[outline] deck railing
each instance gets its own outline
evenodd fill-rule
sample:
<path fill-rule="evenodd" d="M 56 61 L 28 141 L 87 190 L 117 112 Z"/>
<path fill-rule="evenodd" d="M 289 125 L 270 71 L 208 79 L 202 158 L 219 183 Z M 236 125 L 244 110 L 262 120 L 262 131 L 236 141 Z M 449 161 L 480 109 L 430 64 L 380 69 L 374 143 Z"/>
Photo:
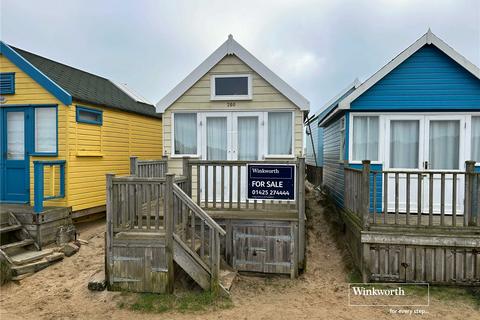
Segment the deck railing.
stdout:
<path fill-rule="evenodd" d="M 405 225 L 451 227 L 459 227 L 480 226 L 480 173 L 476 173 L 473 161 L 466 161 L 466 171 L 441 171 L 427 170 L 421 171 L 371 170 L 369 161 L 363 161 L 362 169 L 345 168 L 345 178 L 344 201 L 345 208 L 352 212 L 359 219 L 365 229 L 372 225 Z"/>
<path fill-rule="evenodd" d="M 130 174 L 135 176 L 142 177 L 158 177 L 160 178 L 165 177 L 168 170 L 168 162 L 166 158 L 159 160 L 138 160 L 138 157 L 132 156 L 134 157 L 130 157 Z"/>
<path fill-rule="evenodd" d="M 63 198 L 65 197 L 65 168 L 66 160 L 42 161 L 34 161 L 34 212 L 39 213 L 43 211 L 43 202 L 47 200 L 51 200 Z M 48 168 L 48 172 L 45 172 L 45 168 Z"/>

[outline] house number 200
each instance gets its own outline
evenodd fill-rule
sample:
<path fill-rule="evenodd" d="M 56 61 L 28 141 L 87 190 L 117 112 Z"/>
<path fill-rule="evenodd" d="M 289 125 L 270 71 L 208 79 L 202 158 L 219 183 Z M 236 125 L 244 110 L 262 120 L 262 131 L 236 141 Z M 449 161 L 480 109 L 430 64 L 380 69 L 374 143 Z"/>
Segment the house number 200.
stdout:
<path fill-rule="evenodd" d="M 234 102 L 227 102 L 226 105 L 227 103 L 227 107 L 235 107 L 236 105 L 236 103 Z"/>

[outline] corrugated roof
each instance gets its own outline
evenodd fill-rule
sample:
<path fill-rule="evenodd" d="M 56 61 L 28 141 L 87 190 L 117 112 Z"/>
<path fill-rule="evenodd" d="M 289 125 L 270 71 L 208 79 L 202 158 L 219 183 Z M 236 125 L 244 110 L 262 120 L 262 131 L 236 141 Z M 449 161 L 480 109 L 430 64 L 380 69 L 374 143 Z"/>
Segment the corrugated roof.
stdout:
<path fill-rule="evenodd" d="M 14 50 L 72 96 L 76 100 L 80 102 L 90 103 L 98 105 L 122 110 L 135 113 L 154 117 L 161 118 L 161 114 L 156 113 L 155 107 L 153 105 L 134 100 L 134 99 L 108 79 L 69 66 L 49 59 L 18 48 L 9 46 Z"/>

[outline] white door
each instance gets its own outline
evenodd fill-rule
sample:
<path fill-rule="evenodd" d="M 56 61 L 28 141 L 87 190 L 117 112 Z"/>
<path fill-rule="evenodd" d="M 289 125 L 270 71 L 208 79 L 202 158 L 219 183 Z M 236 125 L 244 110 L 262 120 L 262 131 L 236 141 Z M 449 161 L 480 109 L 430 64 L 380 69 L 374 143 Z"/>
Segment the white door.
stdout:
<path fill-rule="evenodd" d="M 418 177 L 417 172 L 422 169 L 423 158 L 424 124 L 424 116 L 417 116 L 400 115 L 396 116 L 391 116 L 386 118 L 386 138 L 385 143 L 386 155 L 385 164 L 386 170 L 405 172 L 411 172 L 410 179 L 410 213 L 418 212 Z M 398 210 L 405 213 L 407 208 L 406 202 L 407 196 L 407 174 L 398 174 Z M 388 212 L 394 212 L 395 210 L 396 189 L 397 185 L 395 175 L 391 173 L 388 176 Z M 423 187 L 421 183 L 422 191 L 423 193 Z"/>
<path fill-rule="evenodd" d="M 212 161 L 221 161 L 232 160 L 232 120 L 231 113 L 228 112 L 224 113 L 204 113 L 201 122 L 202 159 Z M 225 168 L 224 185 L 221 185 L 221 166 L 210 166 L 207 168 L 202 168 L 201 175 L 201 188 L 202 192 L 201 199 L 205 200 L 205 184 L 206 174 L 205 170 L 208 170 L 208 200 L 213 202 L 213 191 L 215 183 L 215 197 L 218 202 L 221 197 L 221 189 L 224 189 L 224 195 L 228 194 L 229 179 L 227 170 Z M 214 172 L 215 169 L 215 181 L 213 184 Z"/>
<path fill-rule="evenodd" d="M 410 212 L 414 213 L 418 212 L 418 192 L 419 186 L 422 195 L 421 200 L 421 210 L 425 213 L 429 212 L 430 202 L 430 187 L 429 174 L 422 174 L 420 186 L 418 182 L 418 171 L 435 172 L 433 183 L 433 200 L 432 205 L 434 213 L 441 213 L 441 172 L 450 173 L 445 175 L 444 200 L 445 205 L 444 209 L 446 214 L 452 214 L 453 191 L 456 189 L 456 213 L 460 215 L 463 211 L 464 190 L 463 186 L 464 176 L 458 175 L 455 189 L 451 172 L 459 172 L 464 170 L 465 140 L 465 116 L 446 115 L 438 116 L 421 116 L 395 115 L 386 118 L 386 142 L 385 146 L 386 152 L 385 166 L 387 170 L 405 172 L 410 172 Z M 396 188 L 398 197 L 398 212 L 406 212 L 407 184 L 407 175 L 403 173 L 398 175 L 398 185 L 394 174 L 390 173 L 388 180 L 388 212 L 395 212 Z"/>
<path fill-rule="evenodd" d="M 425 140 L 424 157 L 425 161 L 424 166 L 426 171 L 439 172 L 446 172 L 444 192 L 445 205 L 444 209 L 446 214 L 452 214 L 454 184 L 452 172 L 458 172 L 463 171 L 465 160 L 465 116 L 460 116 L 451 115 L 447 116 L 429 116 L 425 117 Z M 441 213 L 441 174 L 435 174 L 433 180 L 433 213 Z M 459 174 L 456 179 L 456 213 L 459 214 L 463 213 L 464 186 L 464 176 Z M 424 195 L 425 211 L 428 212 L 429 204 L 430 182 L 427 174 L 424 184 Z"/>
<path fill-rule="evenodd" d="M 263 139 L 261 139 L 261 128 L 263 124 L 263 117 L 262 113 L 244 112 L 233 113 L 233 141 L 232 150 L 233 160 L 248 161 L 253 161 L 260 160 L 264 153 Z M 240 200 L 245 202 L 247 191 L 247 174 L 246 167 L 242 167 L 240 174 Z M 234 183 L 233 194 L 234 199 L 238 199 L 237 183 Z M 233 175 L 234 177 L 234 182 L 236 182 L 238 178 L 238 172 L 235 171 Z"/>

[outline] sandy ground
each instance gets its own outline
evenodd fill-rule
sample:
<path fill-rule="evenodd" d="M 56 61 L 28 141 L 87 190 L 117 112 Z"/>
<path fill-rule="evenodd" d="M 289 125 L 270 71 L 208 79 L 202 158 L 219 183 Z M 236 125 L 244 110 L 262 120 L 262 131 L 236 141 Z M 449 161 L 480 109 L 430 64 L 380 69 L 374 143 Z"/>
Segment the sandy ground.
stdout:
<path fill-rule="evenodd" d="M 90 292 L 87 288 L 88 279 L 96 270 L 100 270 L 103 262 L 104 230 L 103 220 L 79 226 L 80 237 L 89 241 L 88 245 L 83 245 L 79 253 L 31 276 L 18 283 L 11 283 L 0 288 L 0 319 L 138 319 L 321 319 L 397 319 L 414 317 L 424 319 L 480 319 L 480 310 L 469 302 L 432 300 L 430 307 L 422 307 L 426 314 L 408 316 L 390 314 L 388 307 L 349 307 L 347 297 L 347 272 L 345 264 L 344 250 L 336 245 L 330 228 L 324 218 L 322 209 L 313 198 L 311 193 L 307 193 L 309 224 L 308 233 L 309 243 L 307 253 L 308 265 L 307 272 L 296 280 L 278 277 L 272 279 L 244 276 L 239 276 L 233 286 L 232 291 L 233 308 L 229 309 L 189 314 L 176 313 L 152 314 L 141 313 L 117 308 L 118 303 L 122 297 L 116 292 Z"/>

